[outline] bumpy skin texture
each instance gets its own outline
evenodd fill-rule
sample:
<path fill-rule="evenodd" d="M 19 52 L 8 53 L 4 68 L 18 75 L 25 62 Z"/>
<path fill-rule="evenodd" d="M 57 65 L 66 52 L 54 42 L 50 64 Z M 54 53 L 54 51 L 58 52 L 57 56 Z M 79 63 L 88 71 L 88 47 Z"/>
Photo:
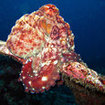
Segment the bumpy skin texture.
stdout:
<path fill-rule="evenodd" d="M 55 85 L 55 81 L 60 79 L 59 72 L 64 74 L 68 76 L 74 81 L 79 83 L 83 85 L 87 83 L 88 83 L 89 87 L 91 85 L 99 90 L 104 91 L 105 93 L 105 80 L 99 76 L 96 72 L 88 68 L 87 68 L 86 64 L 82 62 L 79 55 L 77 55 L 74 51 L 74 36 L 70 28 L 69 24 L 65 22 L 61 16 L 59 15 L 59 11 L 57 7 L 51 4 L 48 4 L 43 6 L 36 11 L 30 14 L 27 14 L 23 16 L 18 20 L 16 22 L 15 26 L 13 26 L 13 27 L 5 45 L 1 45 L 0 48 L 0 52 L 7 55 L 11 56 L 22 63 L 23 65 L 22 70 L 20 74 L 19 81 L 22 81 L 25 87 L 25 91 L 29 91 L 33 93 L 37 93 L 42 92 L 49 89 L 50 87 Z"/>
<path fill-rule="evenodd" d="M 22 81 L 25 86 L 26 91 L 37 92 L 42 92 L 46 89 L 49 89 L 49 87 L 55 85 L 55 81 L 59 79 L 59 72 L 62 68 L 62 67 L 64 60 L 63 53 L 69 53 L 69 50 L 73 52 L 74 50 L 74 40 L 73 42 L 74 37 L 71 31 L 70 32 L 70 27 L 68 23 L 64 22 L 63 18 L 59 16 L 59 10 L 53 5 L 50 4 L 42 6 L 38 11 L 36 11 L 30 14 L 27 14 L 23 16 L 18 20 L 16 21 L 16 25 L 13 27 L 11 32 L 7 40 L 7 47 L 13 55 L 26 60 L 25 65 L 23 65 L 19 80 Z"/>

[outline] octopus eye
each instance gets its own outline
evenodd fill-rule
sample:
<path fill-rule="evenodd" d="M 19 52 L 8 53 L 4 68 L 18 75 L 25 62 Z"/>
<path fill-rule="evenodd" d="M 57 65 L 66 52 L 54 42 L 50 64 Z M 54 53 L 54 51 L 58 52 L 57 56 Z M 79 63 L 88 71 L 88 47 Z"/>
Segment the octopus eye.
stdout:
<path fill-rule="evenodd" d="M 50 35 L 52 39 L 59 39 L 59 28 L 57 26 L 53 26 L 52 30 Z"/>

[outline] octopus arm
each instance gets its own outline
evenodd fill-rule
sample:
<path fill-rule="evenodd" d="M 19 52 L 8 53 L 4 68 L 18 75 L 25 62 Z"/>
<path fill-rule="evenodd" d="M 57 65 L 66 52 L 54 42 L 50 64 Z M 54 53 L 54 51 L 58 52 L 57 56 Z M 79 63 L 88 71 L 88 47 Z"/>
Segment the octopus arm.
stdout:
<path fill-rule="evenodd" d="M 70 78 L 70 80 L 74 81 L 76 83 L 89 88 L 93 90 L 95 90 L 100 91 L 105 93 L 105 77 L 103 76 L 98 75 L 98 73 L 91 69 L 87 67 L 87 65 L 81 60 L 77 60 L 77 62 L 75 58 L 76 58 L 74 55 L 74 60 L 73 62 L 73 57 L 72 55 L 72 60 L 69 59 L 69 61 L 65 63 L 64 62 L 63 69 L 63 75 L 64 75 Z M 68 58 L 70 58 L 69 56 Z"/>
<path fill-rule="evenodd" d="M 11 55 L 7 47 L 6 46 L 6 42 L 0 40 L 0 54 L 7 55 Z"/>
<path fill-rule="evenodd" d="M 22 67 L 22 72 L 21 72 L 19 80 L 22 81 L 24 86 L 25 86 L 25 90 L 26 92 L 30 91 L 31 93 L 35 93 L 44 92 L 44 91 L 49 89 L 50 87 L 55 85 L 55 81 L 59 79 L 60 77 L 59 78 L 59 73 L 56 69 L 56 66 L 53 65 L 53 63 L 48 64 L 50 65 L 45 65 L 45 66 L 41 68 L 40 72 L 39 72 L 36 74 L 34 70 L 32 68 L 32 62 L 29 62 Z"/>
<path fill-rule="evenodd" d="M 13 59 L 23 64 L 24 64 L 24 63 L 26 60 L 13 55 L 9 50 L 6 45 L 6 42 L 5 41 L 1 41 L 0 39 L 0 54 L 12 57 Z"/>

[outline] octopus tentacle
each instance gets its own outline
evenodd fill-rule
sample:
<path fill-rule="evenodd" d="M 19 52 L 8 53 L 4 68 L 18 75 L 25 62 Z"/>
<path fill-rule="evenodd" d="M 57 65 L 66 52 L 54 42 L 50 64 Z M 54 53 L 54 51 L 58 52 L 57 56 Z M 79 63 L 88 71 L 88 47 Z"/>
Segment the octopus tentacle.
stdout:
<path fill-rule="evenodd" d="M 63 74 L 71 78 L 69 79 L 71 80 L 82 85 L 83 86 L 87 87 L 91 89 L 96 90 L 103 92 L 105 92 L 105 77 L 98 75 L 98 73 L 91 69 L 89 69 L 85 63 L 81 61 L 75 61 L 75 58 L 73 62 L 73 58 L 72 58 L 71 62 L 69 58 L 69 61 L 63 64 L 63 71 L 62 69 Z"/>
<path fill-rule="evenodd" d="M 34 70 L 32 68 L 32 62 L 33 61 L 29 62 L 22 67 L 22 71 L 20 75 L 19 81 L 22 81 L 25 86 L 25 90 L 26 92 L 29 91 L 32 93 L 33 93 L 37 92 L 35 93 L 44 92 L 46 89 L 47 91 L 50 87 L 55 85 L 55 81 L 60 79 L 59 73 L 60 72 L 56 70 L 56 67 L 53 63 L 52 61 L 49 65 L 45 65 L 45 66 L 41 68 L 40 72 L 37 73 L 37 76 Z"/>
<path fill-rule="evenodd" d="M 30 60 L 26 61 L 26 62 L 24 66 L 22 67 L 22 71 L 20 75 L 20 79 L 18 80 L 21 80 L 25 86 L 25 91 L 29 91 L 33 93 L 35 92 L 37 93 L 42 92 L 49 89 L 50 87 L 55 85 L 55 81 L 60 79 L 59 73 L 60 67 L 60 65 L 57 54 L 58 53 L 57 50 L 56 50 L 53 48 L 46 46 L 48 47 L 46 47 L 36 56 L 31 59 L 33 60 L 28 61 Z"/>

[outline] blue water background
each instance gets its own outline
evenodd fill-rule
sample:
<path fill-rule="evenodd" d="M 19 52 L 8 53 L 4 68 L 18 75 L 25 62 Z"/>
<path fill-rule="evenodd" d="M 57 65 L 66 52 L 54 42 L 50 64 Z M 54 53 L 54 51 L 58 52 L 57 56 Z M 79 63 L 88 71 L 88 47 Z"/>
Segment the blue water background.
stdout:
<path fill-rule="evenodd" d="M 60 11 L 60 15 L 64 18 L 64 20 L 70 24 L 71 29 L 75 36 L 75 40 L 76 52 L 79 53 L 84 61 L 85 62 L 92 68 L 98 70 L 98 68 L 100 68 L 99 72 L 103 72 L 101 73 L 105 74 L 105 32 L 105 1 L 103 0 L 0 0 L 0 40 L 6 40 L 11 30 L 11 28 L 15 23 L 15 21 L 21 17 L 23 15 L 27 13 L 30 13 L 37 10 L 41 6 L 49 3 L 54 4 L 58 7 Z"/>

